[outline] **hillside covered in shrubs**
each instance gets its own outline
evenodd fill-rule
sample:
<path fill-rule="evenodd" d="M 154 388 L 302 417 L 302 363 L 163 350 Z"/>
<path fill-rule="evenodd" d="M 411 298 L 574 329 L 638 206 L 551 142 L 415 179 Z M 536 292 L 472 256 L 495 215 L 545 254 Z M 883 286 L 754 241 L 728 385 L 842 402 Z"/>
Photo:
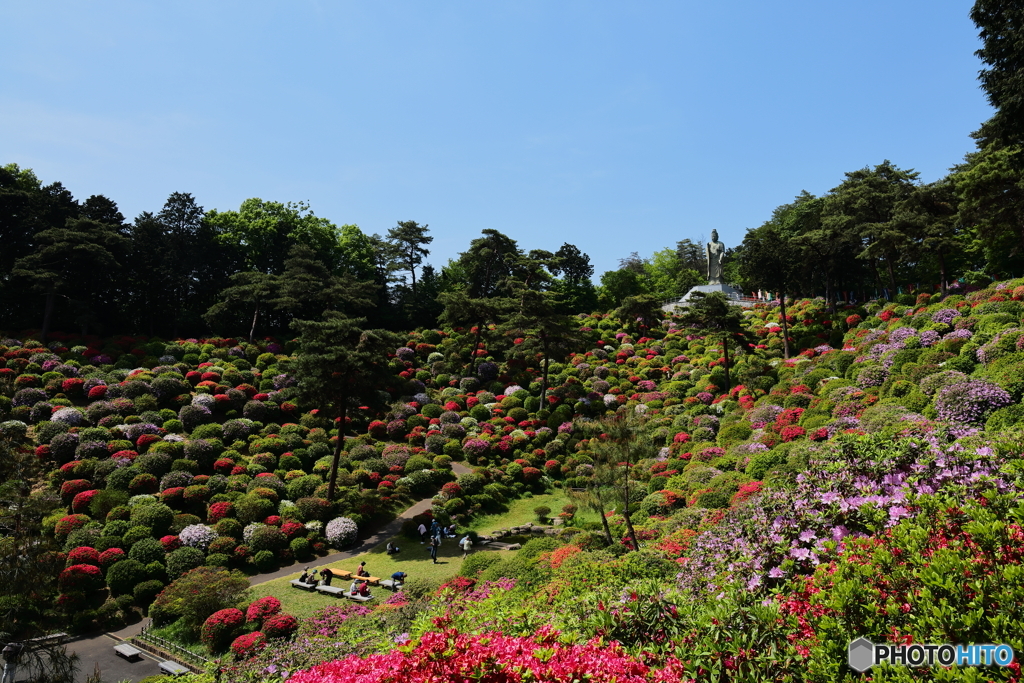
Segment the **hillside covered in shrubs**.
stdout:
<path fill-rule="evenodd" d="M 113 628 L 147 611 L 159 622 L 183 621 L 218 653 L 230 647 L 235 679 L 269 680 L 302 669 L 291 680 L 422 680 L 503 672 L 501 680 L 572 680 L 587 671 L 598 680 L 835 680 L 847 675 L 846 646 L 861 635 L 875 642 L 1008 643 L 1021 651 L 1024 439 L 1024 280 L 973 291 L 918 295 L 831 310 L 822 300 L 789 301 L 786 310 L 793 359 L 783 359 L 780 308 L 772 303 L 743 312 L 743 335 L 727 335 L 731 384 L 726 388 L 723 337 L 683 326 L 671 316 L 644 328 L 633 319 L 601 314 L 577 317 L 578 342 L 562 362 L 549 361 L 544 386 L 542 355 L 516 352 L 526 339 L 501 340 L 501 330 L 447 327 L 410 333 L 380 361 L 391 375 L 384 408 L 353 407 L 343 425 L 304 401 L 295 373 L 299 340 L 248 342 L 230 338 L 175 340 L 57 336 L 45 346 L 29 339 L 0 340 L 5 512 L 3 606 L 14 636 L 59 624 Z M 556 537 L 533 540 L 517 553 L 474 552 L 456 579 L 440 587 L 416 582 L 379 606 L 332 606 L 301 622 L 239 592 L 194 610 L 169 597 L 203 576 L 242 577 L 343 548 L 417 499 L 433 496 L 432 516 L 446 523 L 497 510 L 522 493 L 567 488 L 578 502 L 561 512 L 564 528 Z M 985 679 L 1019 680 L 1017 663 L 985 672 Z M 339 437 L 338 491 L 328 500 L 327 482 Z M 451 462 L 463 461 L 474 471 L 455 477 Z M 465 659 L 438 653 L 469 651 Z"/>

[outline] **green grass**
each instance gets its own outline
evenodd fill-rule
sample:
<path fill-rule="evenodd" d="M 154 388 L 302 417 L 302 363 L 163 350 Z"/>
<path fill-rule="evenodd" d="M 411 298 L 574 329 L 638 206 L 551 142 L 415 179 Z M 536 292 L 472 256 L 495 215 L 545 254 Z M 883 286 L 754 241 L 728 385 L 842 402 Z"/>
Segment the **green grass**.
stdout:
<path fill-rule="evenodd" d="M 396 571 L 405 571 L 410 578 L 424 578 L 439 584 L 455 576 L 462 565 L 462 552 L 457 545 L 463 534 L 471 530 L 483 534 L 502 528 L 518 526 L 537 521 L 533 509 L 542 505 L 550 507 L 554 515 L 569 501 L 565 491 L 557 490 L 552 493 L 514 500 L 506 512 L 478 517 L 465 526 L 458 528 L 459 536 L 454 539 L 445 539 L 438 551 L 438 564 L 431 563 L 427 545 L 399 536 L 388 539 L 366 552 L 349 560 L 329 564 L 354 572 L 359 563 L 365 560 L 371 575 L 387 579 Z M 299 576 L 301 571 L 292 575 L 257 585 L 253 589 L 256 596 L 272 595 L 281 600 L 283 611 L 299 618 L 311 616 L 317 609 L 336 603 L 339 599 L 316 592 L 310 592 L 293 588 L 289 582 Z M 386 549 L 387 540 L 392 540 L 402 549 L 398 555 L 387 556 Z M 381 598 L 386 598 L 391 592 L 382 588 L 375 588 L 372 593 Z M 336 580 L 331 584 L 347 588 L 350 582 Z M 322 561 L 313 560 L 310 567 L 328 566 Z"/>

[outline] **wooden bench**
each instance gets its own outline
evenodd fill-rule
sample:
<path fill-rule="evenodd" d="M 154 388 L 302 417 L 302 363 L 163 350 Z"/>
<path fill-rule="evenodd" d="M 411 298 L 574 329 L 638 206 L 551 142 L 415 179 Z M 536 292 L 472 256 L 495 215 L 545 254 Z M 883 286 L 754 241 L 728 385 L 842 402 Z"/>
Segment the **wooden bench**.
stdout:
<path fill-rule="evenodd" d="M 359 581 L 365 581 L 371 585 L 380 585 L 381 577 L 371 576 L 365 576 L 359 577 L 354 575 L 350 577 Z"/>
<path fill-rule="evenodd" d="M 190 673 L 190 670 L 181 664 L 171 661 L 161 661 L 158 665 L 159 669 L 169 675 L 176 676 Z"/>
<path fill-rule="evenodd" d="M 337 586 L 318 585 L 315 589 L 316 591 L 333 595 L 337 596 L 345 593 L 346 592 L 344 588 Z"/>
<path fill-rule="evenodd" d="M 129 661 L 140 658 L 142 654 L 140 650 L 127 643 L 121 643 L 113 647 L 114 651 L 119 655 L 122 656 Z"/>
<path fill-rule="evenodd" d="M 341 579 L 346 580 L 352 578 L 352 573 L 348 571 L 341 569 L 333 567 L 325 567 L 330 570 L 333 574 L 334 579 Z"/>
<path fill-rule="evenodd" d="M 313 591 L 316 587 L 316 583 L 303 583 L 296 579 L 291 581 L 290 584 L 294 587 L 299 588 L 305 590 Z"/>

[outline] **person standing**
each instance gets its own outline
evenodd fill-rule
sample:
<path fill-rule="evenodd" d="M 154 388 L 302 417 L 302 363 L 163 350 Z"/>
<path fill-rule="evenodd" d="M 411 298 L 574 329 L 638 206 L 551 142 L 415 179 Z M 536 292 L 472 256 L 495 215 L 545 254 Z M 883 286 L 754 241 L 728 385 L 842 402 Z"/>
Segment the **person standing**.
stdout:
<path fill-rule="evenodd" d="M 1 652 L 5 663 L 2 678 L 2 683 L 15 683 L 16 677 L 16 673 L 22 652 L 25 646 L 20 643 L 12 642 L 6 645 Z"/>
<path fill-rule="evenodd" d="M 465 559 L 468 555 L 472 546 L 472 541 L 468 535 L 461 540 L 459 544 L 463 551 L 462 559 Z"/>
<path fill-rule="evenodd" d="M 437 551 L 440 544 L 436 537 L 431 536 L 429 543 L 430 555 L 433 563 L 437 565 Z"/>
<path fill-rule="evenodd" d="M 330 586 L 331 582 L 333 578 L 333 571 L 329 568 L 325 568 L 320 571 L 325 586 Z"/>
<path fill-rule="evenodd" d="M 424 544 L 427 534 L 427 527 L 421 522 L 417 530 L 420 536 L 420 544 Z"/>

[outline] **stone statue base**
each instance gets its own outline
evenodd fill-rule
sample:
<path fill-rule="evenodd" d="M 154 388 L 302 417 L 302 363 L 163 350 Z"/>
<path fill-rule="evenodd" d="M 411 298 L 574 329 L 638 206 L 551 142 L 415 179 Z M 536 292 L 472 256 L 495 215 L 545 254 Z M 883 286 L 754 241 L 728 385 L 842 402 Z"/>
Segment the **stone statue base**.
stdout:
<path fill-rule="evenodd" d="M 662 309 L 667 312 L 673 312 L 678 308 L 687 306 L 691 297 L 694 292 L 701 292 L 705 294 L 710 294 L 716 292 L 723 293 L 732 303 L 746 308 L 751 307 L 757 302 L 744 297 L 742 292 L 727 284 L 709 284 L 695 286 L 678 301 L 668 303 L 662 306 Z"/>

